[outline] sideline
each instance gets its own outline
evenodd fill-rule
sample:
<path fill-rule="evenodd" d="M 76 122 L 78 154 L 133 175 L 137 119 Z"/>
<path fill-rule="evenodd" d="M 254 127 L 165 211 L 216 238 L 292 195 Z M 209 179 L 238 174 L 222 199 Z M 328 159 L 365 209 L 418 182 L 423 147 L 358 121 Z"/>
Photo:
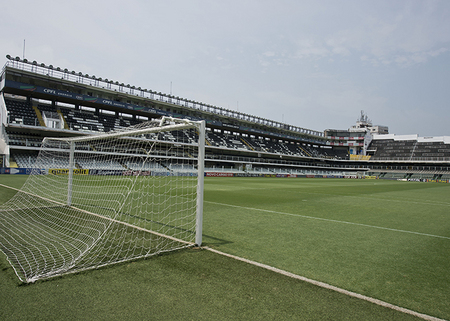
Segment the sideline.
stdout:
<path fill-rule="evenodd" d="M 259 211 L 263 212 L 283 215 L 299 217 L 309 219 L 318 220 L 337 223 L 373 228 L 397 232 L 412 234 L 437 238 L 450 240 L 450 237 L 430 234 L 418 232 L 404 230 L 385 227 L 371 225 L 359 223 L 329 219 L 298 214 L 288 213 L 276 211 L 247 207 L 216 202 L 208 201 L 204 201 L 205 203 L 209 203 L 217 205 L 244 209 L 248 210 Z"/>
<path fill-rule="evenodd" d="M 404 308 L 373 298 L 353 292 L 344 289 L 322 282 L 314 280 L 292 273 L 267 265 L 230 254 L 225 253 L 205 246 L 206 247 L 200 247 L 211 252 L 221 255 L 240 261 L 275 272 L 288 277 L 312 284 L 316 286 L 330 290 L 352 297 L 359 299 L 384 307 L 407 314 L 429 321 L 446 321 L 446 320 L 424 314 L 411 310 Z"/>

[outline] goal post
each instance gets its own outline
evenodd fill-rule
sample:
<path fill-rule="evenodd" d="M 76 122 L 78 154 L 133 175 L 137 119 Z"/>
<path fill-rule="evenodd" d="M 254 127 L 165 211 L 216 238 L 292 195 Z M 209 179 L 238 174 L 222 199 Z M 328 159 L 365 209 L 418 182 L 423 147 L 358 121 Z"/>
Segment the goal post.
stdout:
<path fill-rule="evenodd" d="M 20 280 L 24 282 L 33 282 L 40 279 L 145 257 L 190 246 L 202 244 L 203 197 L 205 144 L 205 122 L 164 117 L 160 120 L 147 122 L 126 128 L 106 133 L 66 138 L 45 138 L 31 174 L 20 191 L 0 208 L 0 250 L 4 252 Z"/>
<path fill-rule="evenodd" d="M 75 144 L 72 140 L 69 145 L 70 146 L 69 161 L 68 184 L 68 188 L 67 205 L 71 207 L 72 191 L 73 171 L 75 166 L 74 165 L 74 156 L 75 148 Z"/>
<path fill-rule="evenodd" d="M 201 246 L 202 242 L 202 237 L 203 215 L 203 206 L 204 184 L 204 170 L 205 148 L 205 136 L 206 128 L 205 121 L 201 121 L 199 125 L 198 157 L 199 161 L 198 164 L 198 168 L 199 176 L 198 174 L 197 196 L 196 231 L 196 235 L 195 242 L 197 246 Z"/>

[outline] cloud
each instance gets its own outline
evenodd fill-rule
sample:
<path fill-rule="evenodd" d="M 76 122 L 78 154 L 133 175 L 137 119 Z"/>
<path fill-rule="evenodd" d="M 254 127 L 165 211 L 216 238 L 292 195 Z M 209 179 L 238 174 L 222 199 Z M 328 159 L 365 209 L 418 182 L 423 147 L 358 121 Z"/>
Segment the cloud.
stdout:
<path fill-rule="evenodd" d="M 264 65 L 274 61 L 284 51 L 284 57 L 289 60 L 311 60 L 348 58 L 352 56 L 375 66 L 382 65 L 394 65 L 405 67 L 426 62 L 430 59 L 434 58 L 447 52 L 450 47 L 450 20 L 446 18 L 450 13 L 449 7 L 441 1 L 410 2 L 406 5 L 400 6 L 396 3 L 382 2 L 372 2 L 368 3 L 348 1 L 344 1 L 351 10 L 346 11 L 331 3 L 321 11 L 311 9 L 311 17 L 306 21 L 313 22 L 314 28 L 307 28 L 306 23 L 291 22 L 295 32 L 289 29 L 278 30 L 282 35 L 283 41 L 277 42 L 278 47 L 263 51 Z M 340 12 L 339 17 L 330 18 L 334 12 Z"/>
<path fill-rule="evenodd" d="M 294 125 L 310 128 L 338 127 L 345 128 L 351 125 L 361 109 L 365 109 L 373 120 L 387 125 L 402 122 L 398 117 L 386 122 L 381 117 L 389 114 L 378 111 L 395 110 L 412 106 L 433 116 L 438 105 L 442 109 L 439 119 L 447 119 L 449 95 L 445 84 L 449 84 L 450 32 L 450 2 L 446 0 L 371 1 L 349 0 L 278 0 L 234 0 L 224 1 L 190 0 L 151 1 L 130 0 L 125 7 L 120 0 L 64 2 L 23 0 L 9 3 L 0 14 L 0 24 L 6 32 L 1 35 L 0 48 L 4 55 L 22 56 L 23 38 L 27 41 L 26 58 L 156 90 L 168 92 L 171 82 L 177 95 L 221 106 L 235 106 L 238 100 L 241 110 L 247 110 L 256 115 L 280 120 L 280 111 Z M 442 125 L 442 132 L 448 132 L 448 126 Z M 43 15 L 53 19 L 42 19 Z"/>

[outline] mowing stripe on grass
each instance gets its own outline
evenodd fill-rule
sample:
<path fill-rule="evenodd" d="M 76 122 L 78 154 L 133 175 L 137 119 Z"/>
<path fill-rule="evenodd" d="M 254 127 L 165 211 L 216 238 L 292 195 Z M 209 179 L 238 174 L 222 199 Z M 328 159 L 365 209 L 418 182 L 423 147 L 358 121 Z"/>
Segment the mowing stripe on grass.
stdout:
<path fill-rule="evenodd" d="M 275 272 L 288 277 L 312 284 L 316 286 L 330 290 L 352 297 L 359 299 L 384 307 L 394 310 L 417 317 L 429 321 L 446 321 L 446 320 L 424 314 L 398 306 L 373 298 L 353 292 L 344 289 L 322 282 L 311 279 L 289 272 L 271 266 L 223 252 L 205 246 L 202 248 L 215 253 L 259 267 Z"/>
<path fill-rule="evenodd" d="M 390 228 L 386 227 L 376 226 L 365 224 L 352 222 L 329 219 L 304 215 L 276 211 L 256 208 L 247 207 L 229 204 L 215 202 L 209 201 L 204 201 L 204 202 L 218 205 L 231 207 L 249 210 L 277 214 L 283 215 L 300 217 L 302 218 L 318 220 L 337 223 L 353 225 L 359 226 L 379 229 L 397 232 L 412 234 L 450 240 L 450 237 L 430 234 L 412 231 Z"/>

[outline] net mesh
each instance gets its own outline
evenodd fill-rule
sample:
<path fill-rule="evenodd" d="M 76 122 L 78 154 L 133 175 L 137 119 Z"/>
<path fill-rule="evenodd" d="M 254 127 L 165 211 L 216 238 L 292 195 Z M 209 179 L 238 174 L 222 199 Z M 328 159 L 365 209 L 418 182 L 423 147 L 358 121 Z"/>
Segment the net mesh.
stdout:
<path fill-rule="evenodd" d="M 128 129 L 90 137 L 61 139 L 45 138 L 31 174 L 20 191 L 0 208 L 0 248 L 6 255 L 20 280 L 24 282 L 32 282 L 38 279 L 144 257 L 193 245 L 195 241 L 198 188 L 198 147 L 199 127 L 192 123 L 172 124 L 165 126 L 155 122 L 148 122 Z"/>

